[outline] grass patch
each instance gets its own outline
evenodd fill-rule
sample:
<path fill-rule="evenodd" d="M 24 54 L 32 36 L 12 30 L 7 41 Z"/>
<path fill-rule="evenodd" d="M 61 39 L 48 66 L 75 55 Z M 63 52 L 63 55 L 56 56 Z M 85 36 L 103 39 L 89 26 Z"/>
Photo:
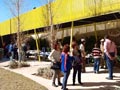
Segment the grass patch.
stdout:
<path fill-rule="evenodd" d="M 1 68 L 0 69 L 0 90 L 48 90 L 48 89 L 42 86 L 34 81 L 19 74 L 17 74 L 13 72 L 7 71 L 9 70 L 5 70 Z"/>

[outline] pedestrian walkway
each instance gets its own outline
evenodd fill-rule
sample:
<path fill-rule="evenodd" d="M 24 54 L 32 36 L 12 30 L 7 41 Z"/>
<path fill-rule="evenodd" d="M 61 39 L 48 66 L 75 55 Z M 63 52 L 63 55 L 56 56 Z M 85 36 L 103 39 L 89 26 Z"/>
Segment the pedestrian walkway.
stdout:
<path fill-rule="evenodd" d="M 120 88 L 120 71 L 118 67 L 117 69 L 116 66 L 114 69 L 115 71 L 113 80 L 108 80 L 104 78 L 108 76 L 108 75 L 107 71 L 103 69 L 100 69 L 100 73 L 98 74 L 94 74 L 93 71 L 93 67 L 87 67 L 86 70 L 87 72 L 86 73 L 82 73 L 82 81 L 84 84 L 82 86 L 78 84 L 77 83 L 79 82 L 76 82 L 76 84 L 74 87 L 72 84 L 72 71 L 71 69 L 71 73 L 68 80 L 68 84 L 67 88 L 69 88 L 69 90 L 119 90 Z M 61 90 L 61 87 L 60 86 L 55 88 L 55 87 L 52 86 L 52 81 L 47 79 L 45 79 L 41 77 L 33 75 L 33 74 L 37 72 L 38 68 L 47 67 L 50 65 L 50 62 L 45 62 L 33 61 L 29 61 L 27 62 L 31 65 L 30 67 L 26 67 L 14 69 L 10 69 L 7 67 L 3 67 L 6 66 L 7 66 L 9 62 L 10 61 L 6 61 L 4 62 L 0 62 L 0 68 L 4 68 L 8 70 L 12 71 L 16 73 L 22 74 L 22 75 L 31 79 L 44 86 L 48 88 L 48 90 Z M 119 89 L 113 89 L 115 88 L 119 88 Z M 77 81 L 77 79 L 75 80 Z"/>

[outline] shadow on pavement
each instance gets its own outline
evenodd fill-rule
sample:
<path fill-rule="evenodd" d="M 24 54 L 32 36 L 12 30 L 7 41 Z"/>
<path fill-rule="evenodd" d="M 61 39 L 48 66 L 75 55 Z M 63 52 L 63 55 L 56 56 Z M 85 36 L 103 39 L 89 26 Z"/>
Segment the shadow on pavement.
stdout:
<path fill-rule="evenodd" d="M 100 73 L 98 74 L 107 73 L 109 72 L 105 69 L 98 72 Z M 94 71 L 88 71 L 85 73 L 94 73 Z"/>
<path fill-rule="evenodd" d="M 98 86 L 106 86 L 115 85 L 120 86 L 120 81 L 115 81 L 117 82 L 98 82 L 100 83 L 96 82 L 92 83 L 94 82 L 84 83 L 83 84 L 83 85 L 78 84 L 74 85 L 77 86 L 87 87 Z M 74 86 L 72 84 L 68 84 L 67 86 Z M 120 78 L 118 79 L 115 80 L 120 80 Z"/>
<path fill-rule="evenodd" d="M 96 88 L 84 89 L 79 88 L 81 89 L 68 89 L 71 90 L 120 90 L 114 87 L 109 87 L 105 86 L 105 87 Z"/>
<path fill-rule="evenodd" d="M 114 67 L 113 72 L 114 73 L 120 73 L 120 67 Z M 99 74 L 106 73 L 108 73 L 108 69 L 103 69 L 101 70 L 100 68 Z M 85 73 L 94 73 L 94 71 L 88 71 Z"/>
<path fill-rule="evenodd" d="M 69 90 L 120 90 L 120 88 L 119 89 L 117 87 L 112 87 L 114 85 L 118 86 L 118 87 L 120 86 L 120 82 L 116 82 L 116 83 L 106 83 L 106 82 L 101 82 L 101 83 L 86 83 L 82 87 L 80 86 L 80 88 L 79 89 L 71 89 L 69 88 Z M 99 88 L 95 88 L 96 86 L 101 86 Z M 88 87 L 88 89 L 86 88 L 84 89 L 84 87 Z M 95 86 L 94 88 L 91 87 Z M 111 85 L 112 85 L 112 86 Z"/>
<path fill-rule="evenodd" d="M 97 83 L 96 81 L 96 83 L 90 82 L 91 83 L 86 83 L 82 86 L 84 87 L 88 87 L 97 86 L 108 86 L 115 85 L 120 86 L 120 83 L 116 82 L 101 82 Z"/>
<path fill-rule="evenodd" d="M 117 77 L 119 78 L 114 80 L 119 80 L 119 81 L 113 82 L 94 82 L 84 83 L 82 86 L 78 84 L 74 85 L 76 86 L 80 86 L 81 89 L 71 89 L 69 87 L 69 90 L 113 90 L 120 90 L 120 89 L 119 89 L 116 88 L 118 87 L 120 87 L 120 82 L 120 77 Z M 68 84 L 67 86 L 73 86 L 74 87 L 72 84 Z M 85 87 L 86 87 L 89 89 L 84 88 L 86 89 L 83 88 Z M 115 86 L 117 86 L 115 89 L 114 85 Z M 95 88 L 96 87 L 100 87 L 99 88 Z M 93 88 L 91 87 L 95 87 Z M 82 88 L 81 88 L 81 87 L 82 87 Z"/>

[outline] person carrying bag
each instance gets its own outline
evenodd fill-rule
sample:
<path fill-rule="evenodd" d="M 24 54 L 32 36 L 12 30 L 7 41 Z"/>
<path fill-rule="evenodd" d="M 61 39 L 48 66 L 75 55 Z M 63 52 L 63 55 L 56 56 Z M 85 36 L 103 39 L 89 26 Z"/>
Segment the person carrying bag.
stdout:
<path fill-rule="evenodd" d="M 106 79 L 111 80 L 113 80 L 113 67 L 115 59 L 117 56 L 117 49 L 115 43 L 111 40 L 109 36 L 107 36 L 109 35 L 105 36 L 104 49 L 104 51 L 106 59 L 107 66 L 109 75 L 108 74 L 108 78 L 107 76 Z"/>
<path fill-rule="evenodd" d="M 61 65 L 60 64 L 60 57 L 61 53 L 60 49 L 60 45 L 57 41 L 53 46 L 53 49 L 50 54 L 49 53 L 48 59 L 52 61 L 51 63 L 51 67 L 49 68 L 51 68 L 53 73 L 52 82 L 52 86 L 57 87 L 59 85 L 63 85 L 62 84 L 60 81 L 60 76 L 61 78 L 60 73 L 61 73 L 60 69 Z M 55 81 L 57 77 L 58 79 L 58 85 L 57 85 L 56 85 Z"/>
<path fill-rule="evenodd" d="M 51 62 L 51 67 L 50 68 L 54 70 L 59 70 L 61 66 L 61 63 L 60 62 L 56 62 L 55 64 L 55 62 Z"/>
<path fill-rule="evenodd" d="M 82 65 L 81 52 L 78 47 L 78 44 L 77 43 L 72 45 L 73 51 L 72 52 L 74 59 L 72 64 L 73 68 L 73 85 L 75 85 L 76 77 L 77 72 L 78 74 L 78 82 L 80 85 L 84 85 L 83 84 L 81 81 L 81 73 Z"/>

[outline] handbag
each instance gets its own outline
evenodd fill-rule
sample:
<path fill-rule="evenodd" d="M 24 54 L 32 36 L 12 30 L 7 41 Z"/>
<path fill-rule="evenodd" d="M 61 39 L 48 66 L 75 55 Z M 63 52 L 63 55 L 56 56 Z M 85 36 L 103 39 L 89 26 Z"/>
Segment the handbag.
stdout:
<path fill-rule="evenodd" d="M 60 69 L 60 65 L 61 67 L 60 63 L 56 62 L 57 63 L 52 62 L 51 65 L 51 67 L 50 68 L 55 70 Z"/>
<path fill-rule="evenodd" d="M 73 67 L 81 64 L 82 61 L 81 60 L 78 56 L 74 56 L 74 59 L 76 60 L 73 60 L 72 65 Z"/>

